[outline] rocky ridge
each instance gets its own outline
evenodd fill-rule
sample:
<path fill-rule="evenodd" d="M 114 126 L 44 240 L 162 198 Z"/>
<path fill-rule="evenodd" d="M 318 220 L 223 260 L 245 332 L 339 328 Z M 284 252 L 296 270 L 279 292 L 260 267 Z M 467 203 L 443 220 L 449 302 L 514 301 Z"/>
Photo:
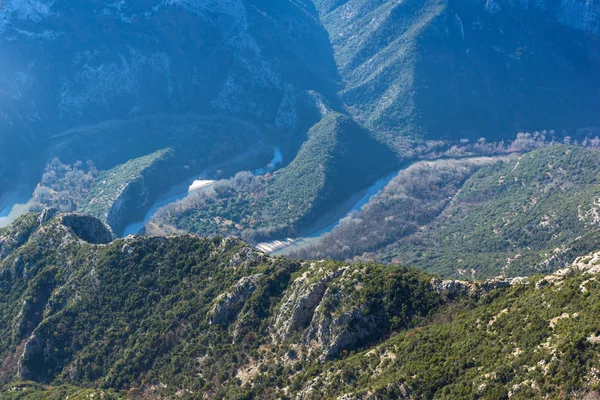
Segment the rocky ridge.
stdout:
<path fill-rule="evenodd" d="M 596 291 L 600 252 L 581 257 L 570 267 L 544 277 L 494 279 L 480 282 L 443 280 L 405 267 L 323 261 L 301 263 L 261 254 L 235 238 L 203 239 L 189 235 L 158 238 L 132 236 L 106 243 L 100 220 L 47 210 L 41 214 L 28 214 L 0 232 L 4 255 L 0 262 L 0 330 L 0 356 L 12 369 L 1 371 L 0 380 L 19 378 L 41 382 L 121 389 L 130 384 L 152 396 L 167 395 L 177 387 L 193 398 L 200 393 L 215 395 L 220 390 L 239 390 L 210 366 L 226 367 L 247 391 L 260 386 L 263 378 L 281 376 L 289 386 L 270 385 L 269 393 L 285 393 L 299 399 L 319 398 L 327 391 L 346 387 L 335 384 L 357 365 L 369 373 L 368 381 L 375 383 L 402 359 L 404 363 L 414 363 L 400 347 L 431 329 L 442 329 L 472 312 L 477 314 L 478 322 L 466 326 L 493 336 L 508 328 L 505 321 L 520 312 L 519 296 L 546 296 L 574 285 L 580 296 Z M 422 392 L 412 381 L 398 378 L 392 386 L 387 382 L 382 389 L 399 396 L 418 398 Z M 571 309 L 546 316 L 554 333 L 560 333 L 564 322 L 577 318 Z M 337 394 L 346 398 L 372 398 L 349 386 Z M 167 372 L 182 359 L 195 360 L 190 364 L 179 365 L 180 373 Z M 433 346 L 430 340 L 443 344 L 430 333 L 418 340 Z M 492 302 L 494 312 L 477 310 Z M 304 384 L 290 382 L 306 373 Z M 588 333 L 586 341 L 592 347 L 596 337 Z M 153 365 L 138 376 L 138 372 L 149 362 Z M 203 373 L 197 387 L 198 367 Z M 133 354 L 129 343 L 137 343 Z"/>

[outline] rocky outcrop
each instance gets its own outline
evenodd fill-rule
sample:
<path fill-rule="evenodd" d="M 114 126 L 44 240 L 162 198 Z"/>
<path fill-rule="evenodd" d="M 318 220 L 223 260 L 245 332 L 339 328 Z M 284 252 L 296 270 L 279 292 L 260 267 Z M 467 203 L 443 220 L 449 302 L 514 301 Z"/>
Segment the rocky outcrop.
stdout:
<path fill-rule="evenodd" d="M 21 380 L 28 380 L 42 382 L 47 381 L 50 377 L 49 373 L 56 364 L 56 361 L 52 355 L 50 347 L 45 339 L 36 335 L 32 335 L 26 343 L 24 349 L 23 353 L 19 361 L 18 368 L 18 375 Z"/>
<path fill-rule="evenodd" d="M 113 239 L 112 235 L 109 229 L 98 219 L 90 216 L 77 214 L 66 214 L 61 217 L 61 223 L 65 226 L 71 229 L 72 232 L 81 239 L 92 244 L 106 244 L 112 241 Z"/>
<path fill-rule="evenodd" d="M 43 225 L 50 220 L 58 213 L 58 209 L 54 208 L 45 208 L 41 213 L 38 218 L 40 225 Z"/>
<path fill-rule="evenodd" d="M 325 271 L 321 270 L 313 271 L 309 270 L 293 282 L 288 290 L 288 294 L 281 305 L 275 320 L 275 337 L 279 340 L 284 340 L 292 335 L 295 331 L 306 328 L 310 323 L 317 307 L 321 302 L 327 288 L 328 283 L 343 273 L 345 269 L 339 269 L 335 271 Z M 311 265 L 315 269 L 317 264 Z"/>
<path fill-rule="evenodd" d="M 296 333 L 300 334 L 300 342 L 305 350 L 305 355 L 325 359 L 335 356 L 344 350 L 356 348 L 373 336 L 373 334 L 387 326 L 386 311 L 382 308 L 375 306 L 376 299 L 371 299 L 357 303 L 357 295 L 361 289 L 360 276 L 362 272 L 351 267 L 338 268 L 331 270 L 320 268 L 315 262 L 309 270 L 291 284 L 276 317 L 273 337 L 276 342 L 282 342 L 293 337 Z"/>
<path fill-rule="evenodd" d="M 433 290 L 442 295 L 452 298 L 464 295 L 474 295 L 486 293 L 492 290 L 505 288 L 519 284 L 527 283 L 528 278 L 524 277 L 514 277 L 508 278 L 498 277 L 482 281 L 475 281 L 453 280 L 449 279 L 445 280 L 438 278 L 433 278 L 430 283 Z"/>
<path fill-rule="evenodd" d="M 379 327 L 377 323 L 378 316 L 377 312 L 373 313 L 368 313 L 366 307 L 362 306 L 353 307 L 349 310 L 338 315 L 331 313 L 319 306 L 316 311 L 312 321 L 305 333 L 303 337 L 304 342 L 314 348 L 310 353 L 317 353 L 321 359 L 329 358 L 338 354 L 343 350 L 354 348 L 374 333 Z"/>
<path fill-rule="evenodd" d="M 16 330 L 15 335 L 16 338 L 28 337 L 43 319 L 43 311 L 50 297 L 53 288 L 50 284 L 37 285 L 38 286 L 34 292 L 29 294 L 24 300 L 20 311 L 16 319 L 15 326 Z"/>
<path fill-rule="evenodd" d="M 233 255 L 229 263 L 232 268 L 247 267 L 258 262 L 265 256 L 257 251 L 250 247 L 244 247 L 237 253 Z"/>
<path fill-rule="evenodd" d="M 210 324 L 228 324 L 234 320 L 246 302 L 255 291 L 262 274 L 256 274 L 249 277 L 245 277 L 239 280 L 235 286 L 230 292 L 219 295 L 209 313 Z"/>
<path fill-rule="evenodd" d="M 107 199 L 108 207 L 105 218 L 106 222 L 117 235 L 121 235 L 127 223 L 133 217 L 143 217 L 145 213 L 153 201 L 175 181 L 177 176 L 177 169 L 173 159 L 174 154 L 171 150 L 167 152 L 152 162 L 131 180 L 123 184 L 121 190 L 114 193 L 115 198 Z"/>
<path fill-rule="evenodd" d="M 456 280 L 444 280 L 437 278 L 432 278 L 431 283 L 432 289 L 436 291 L 437 293 L 453 297 L 458 296 L 465 294 L 474 293 L 476 287 L 474 283 L 466 281 Z"/>

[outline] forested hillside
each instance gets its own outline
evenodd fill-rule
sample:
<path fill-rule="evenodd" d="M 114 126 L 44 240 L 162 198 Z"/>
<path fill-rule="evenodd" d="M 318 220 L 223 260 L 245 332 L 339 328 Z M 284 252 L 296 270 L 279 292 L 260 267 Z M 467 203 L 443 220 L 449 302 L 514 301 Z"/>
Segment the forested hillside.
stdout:
<path fill-rule="evenodd" d="M 306 399 L 445 398 L 449 399 L 576 398 L 598 395 L 598 303 L 598 252 L 581 257 L 569 268 L 549 276 L 481 281 L 444 281 L 429 274 L 394 265 L 356 264 L 322 261 L 307 263 L 266 256 L 235 239 L 205 239 L 189 236 L 162 238 L 130 237 L 111 242 L 109 230 L 92 217 L 46 212 L 26 215 L 10 227 L 0 230 L 0 359 L 0 396 L 4 399 L 39 399 L 88 398 L 93 395 L 109 399 L 185 398 L 285 398 Z"/>
<path fill-rule="evenodd" d="M 600 151 L 561 145 L 537 150 L 507 164 L 499 164 L 481 169 L 468 180 L 443 214 L 424 229 L 409 236 L 381 251 L 378 259 L 390 261 L 394 258 L 404 264 L 417 266 L 443 275 L 488 276 L 504 275 L 512 276 L 553 271 L 570 263 L 578 254 L 572 250 L 591 251 L 598 246 L 600 221 L 598 217 L 600 193 Z"/>
<path fill-rule="evenodd" d="M 270 175 L 255 177 L 248 173 L 241 173 L 229 180 L 218 182 L 213 190 L 189 197 L 178 203 L 165 207 L 147 227 L 148 232 L 153 234 L 177 231 L 185 231 L 203 235 L 239 235 L 254 242 L 274 236 L 294 234 L 328 211 L 400 164 L 401 160 L 390 150 L 376 141 L 367 130 L 357 124 L 350 118 L 337 113 L 329 113 L 308 132 L 308 138 L 294 160 L 290 164 Z"/>
<path fill-rule="evenodd" d="M 600 0 L 0 0 L 0 400 L 334 399 L 338 400 L 431 399 L 600 399 Z"/>
<path fill-rule="evenodd" d="M 464 183 L 480 168 L 497 163 L 508 162 L 512 157 L 479 157 L 418 162 L 399 172 L 386 186 L 358 211 L 343 219 L 337 227 L 313 244 L 287 254 L 292 257 L 305 259 L 330 258 L 341 260 L 350 259 L 368 252 L 374 252 L 394 243 L 403 237 L 411 235 L 437 218 L 449 205 Z"/>
<path fill-rule="evenodd" d="M 600 78 L 597 73 L 600 59 L 598 18 L 600 7 L 597 1 L 475 1 L 412 0 L 408 1 L 343 1 L 314 0 L 323 23 L 327 30 L 335 52 L 335 59 L 345 84 L 339 94 L 357 119 L 395 145 L 401 146 L 401 136 L 410 135 L 450 139 L 470 138 L 507 139 L 507 133 L 535 129 L 598 126 Z"/>
<path fill-rule="evenodd" d="M 569 265 L 577 257 L 599 247 L 600 236 L 598 214 L 600 153 L 597 148 L 554 144 L 520 155 L 455 159 L 419 162 L 402 171 L 363 207 L 342 220 L 337 227 L 314 242 L 288 250 L 286 254 L 295 258 L 314 259 L 326 257 L 350 261 L 374 261 L 407 265 L 445 276 L 477 278 L 526 275 L 551 272 Z"/>
<path fill-rule="evenodd" d="M 465 139 L 512 140 L 518 132 L 552 128 L 561 135 L 574 135 L 582 128 L 599 127 L 600 56 L 597 0 L 499 2 L 422 0 L 398 1 L 332 1 L 195 0 L 160 2 L 113 3 L 104 1 L 79 3 L 7 0 L 0 5 L 0 53 L 4 60 L 0 85 L 0 147 L 12 149 L 0 155 L 0 197 L 22 180 L 33 187 L 39 182 L 46 164 L 59 152 L 63 163 L 94 161 L 101 171 L 165 148 L 164 139 L 174 139 L 168 126 L 159 133 L 145 122 L 149 118 L 173 118 L 185 121 L 204 117 L 247 121 L 259 130 L 263 139 L 282 146 L 288 163 L 295 158 L 309 131 L 327 111 L 334 110 L 353 119 L 402 156 L 411 155 L 424 146 L 448 148 Z M 127 122 L 129 128 L 116 138 L 112 129 L 94 130 L 95 134 L 64 143 L 63 139 L 96 126 L 109 126 Z M 99 144 L 115 144 L 102 165 L 92 158 Z M 227 132 L 237 137 L 235 122 Z M 177 132 L 185 137 L 193 128 Z M 76 159 L 63 159 L 77 153 Z"/>
<path fill-rule="evenodd" d="M 20 176 L 19 165 L 27 161 L 42 169 L 49 144 L 56 135 L 90 125 L 143 116 L 196 114 L 214 116 L 240 117 L 282 128 L 285 142 L 300 142 L 305 131 L 318 120 L 313 93 L 334 94 L 339 80 L 327 34 L 321 25 L 310 1 L 247 1 L 193 0 L 166 2 L 147 0 L 133 2 L 87 1 L 6 0 L 0 4 L 0 56 L 3 60 L 0 84 L 0 145 L 13 150 L 0 155 L 0 178 L 11 184 L 16 177 L 35 179 L 35 170 Z M 141 124 L 134 129 L 143 132 L 147 127 Z M 9 187 L 2 184 L 0 194 Z"/>

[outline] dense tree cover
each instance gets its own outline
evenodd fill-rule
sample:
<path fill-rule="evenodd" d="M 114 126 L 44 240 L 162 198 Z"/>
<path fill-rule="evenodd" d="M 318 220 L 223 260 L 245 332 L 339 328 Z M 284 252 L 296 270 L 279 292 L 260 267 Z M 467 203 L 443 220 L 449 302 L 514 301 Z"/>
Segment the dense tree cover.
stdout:
<path fill-rule="evenodd" d="M 17 382 L 6 385 L 1 392 L 3 399 L 10 400 L 83 400 L 93 399 L 114 400 L 126 399 L 128 397 L 126 392 L 118 392 L 113 390 L 89 389 L 79 388 L 65 385 L 56 387 L 38 384 L 37 382 Z"/>
<path fill-rule="evenodd" d="M 326 234 L 316 243 L 285 255 L 295 258 L 308 259 L 317 259 L 325 257 L 342 260 L 349 259 L 367 252 L 373 252 L 395 242 L 400 238 L 414 233 L 437 217 L 448 205 L 467 178 L 480 168 L 487 165 L 509 160 L 505 158 L 473 158 L 442 160 L 431 162 L 419 162 L 402 171 L 386 185 L 384 189 L 374 197 L 358 211 L 343 219 L 333 231 Z"/>
<path fill-rule="evenodd" d="M 129 237 L 104 246 L 94 246 L 81 241 L 56 218 L 41 225 L 37 214 L 28 214 L 9 229 L 2 230 L 2 245 L 15 236 L 21 243 L 7 248 L 0 266 L 0 328 L 1 380 L 5 383 L 15 377 L 17 366 L 13 361 L 22 353 L 19 369 L 21 378 L 46 383 L 133 390 L 150 391 L 154 387 L 171 394 L 182 388 L 189 398 L 196 398 L 191 393 L 203 392 L 215 397 L 238 398 L 244 393 L 268 391 L 272 383 L 282 388 L 293 371 L 272 376 L 256 386 L 240 384 L 242 368 L 258 363 L 273 372 L 262 360 L 299 350 L 296 342 L 304 327 L 287 338 L 273 339 L 275 321 L 294 287 L 293 282 L 309 277 L 304 287 L 311 289 L 310 282 L 324 282 L 330 292 L 340 294 L 329 298 L 327 314 L 351 325 L 365 318 L 371 323 L 365 334 L 339 342 L 330 355 L 334 357 L 378 340 L 393 330 L 403 330 L 420 323 L 442 303 L 442 297 L 429 288 L 430 275 L 396 266 L 356 265 L 349 270 L 342 264 L 332 262 L 311 264 L 264 256 L 236 239 L 203 239 L 191 236 L 168 238 Z M 231 299 L 240 281 L 251 276 L 255 287 L 243 296 L 240 305 Z M 224 320 L 215 319 L 215 305 L 223 300 L 234 317 Z M 302 357 L 307 363 L 315 363 L 313 359 Z"/>
<path fill-rule="evenodd" d="M 578 254 L 571 252 L 570 257 L 563 257 L 586 237 L 588 242 L 598 230 L 598 207 L 600 171 L 600 153 L 596 150 L 566 145 L 555 145 L 528 153 L 520 159 L 507 164 L 497 164 L 481 169 L 468 180 L 448 208 L 426 229 L 404 238 L 380 252 L 376 259 L 399 262 L 420 267 L 444 275 L 494 276 L 500 274 L 515 276 L 535 272 L 551 271 L 557 267 L 555 260 L 569 263 Z"/>
<path fill-rule="evenodd" d="M 54 158 L 47 166 L 44 174 L 33 195 L 33 203 L 31 209 L 35 211 L 39 211 L 46 207 L 55 207 L 62 211 L 74 211 L 88 196 L 98 176 L 98 171 L 93 162 L 88 160 L 85 164 L 79 160 L 72 165 L 63 164 L 58 158 Z"/>
<path fill-rule="evenodd" d="M 152 116 L 112 121 L 72 130 L 59 135 L 48 145 L 47 154 L 49 158 L 43 174 L 27 207 L 31 211 L 39 211 L 46 207 L 54 207 L 64 211 L 79 210 L 99 217 L 110 225 L 118 235 L 126 223 L 141 218 L 154 199 L 172 186 L 202 174 L 215 178 L 229 177 L 241 169 L 252 169 L 266 164 L 272 156 L 272 147 L 266 145 L 264 139 L 271 131 L 267 128 L 260 128 L 249 122 L 231 117 L 202 117 L 195 115 L 180 116 Z M 41 169 L 46 159 L 44 154 L 39 161 Z M 108 215 L 115 204 L 117 210 Z"/>
<path fill-rule="evenodd" d="M 465 282 L 440 280 L 422 272 L 394 265 L 348 264 L 333 262 L 304 263 L 265 256 L 235 239 L 203 239 L 191 236 L 164 238 L 132 237 L 97 247 L 81 241 L 55 218 L 40 225 L 39 214 L 30 214 L 0 232 L 0 243 L 4 256 L 0 264 L 0 384 L 0 397 L 9 399 L 116 398 L 246 398 L 275 398 L 332 399 L 344 395 L 354 399 L 391 398 L 503 399 L 508 398 L 576 398 L 593 393 L 600 386 L 598 350 L 600 335 L 598 328 L 600 288 L 597 279 L 599 253 L 578 259 L 577 267 L 551 276 L 509 281 Z M 16 381 L 17 369 L 22 377 L 36 382 Z"/>
<path fill-rule="evenodd" d="M 397 158 L 390 150 L 373 139 L 370 133 L 347 117 L 336 113 L 330 113 L 309 131 L 308 140 L 304 143 L 295 159 L 290 164 L 271 175 L 254 177 L 244 172 L 227 181 L 219 182 L 212 191 L 188 198 L 176 204 L 164 208 L 150 224 L 149 231 L 154 232 L 180 230 L 206 235 L 241 235 L 246 239 L 253 241 L 298 231 L 355 192 L 365 187 L 398 164 Z"/>
<path fill-rule="evenodd" d="M 473 303 L 452 304 L 433 319 L 431 324 L 399 334 L 368 351 L 358 353 L 342 361 L 331 362 L 322 366 L 323 373 L 310 382 L 309 396 L 303 398 L 333 398 L 344 393 L 354 393 L 359 398 L 507 399 L 560 398 L 572 399 L 596 398 L 600 382 L 598 375 L 600 364 L 598 357 L 599 333 L 597 322 L 600 310 L 598 299 L 600 288 L 594 276 L 575 274 L 567 277 L 559 277 L 550 284 L 550 279 L 533 278 L 526 282 L 504 290 L 493 291 Z"/>

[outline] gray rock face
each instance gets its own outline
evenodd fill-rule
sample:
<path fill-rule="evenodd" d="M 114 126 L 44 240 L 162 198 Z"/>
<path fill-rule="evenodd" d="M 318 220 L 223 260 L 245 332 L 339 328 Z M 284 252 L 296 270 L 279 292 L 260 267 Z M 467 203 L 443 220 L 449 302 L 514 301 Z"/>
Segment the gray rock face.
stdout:
<path fill-rule="evenodd" d="M 113 238 L 109 229 L 98 219 L 90 216 L 75 214 L 68 214 L 61 217 L 62 224 L 71 229 L 76 236 L 89 243 L 94 244 L 105 244 L 111 242 Z"/>
<path fill-rule="evenodd" d="M 231 292 L 226 293 L 219 296 L 209 313 L 210 321 L 211 324 L 227 324 L 231 322 L 235 319 L 245 303 L 256 290 L 258 282 L 262 275 L 263 274 L 257 274 L 252 276 L 243 278 L 239 280 Z"/>
<path fill-rule="evenodd" d="M 18 365 L 18 375 L 21 380 L 46 381 L 47 375 L 48 367 L 52 365 L 53 360 L 47 349 L 46 340 L 43 338 L 33 335 L 26 343 Z"/>
<path fill-rule="evenodd" d="M 176 176 L 174 172 L 175 167 L 171 157 L 166 157 L 155 162 L 150 166 L 142 171 L 139 175 L 126 184 L 119 192 L 115 193 L 116 198 L 111 200 L 110 206 L 102 217 L 111 228 L 115 234 L 120 235 L 125 228 L 127 219 L 132 215 L 140 215 L 146 209 L 162 190 L 166 190 L 171 182 L 173 182 Z"/>
<path fill-rule="evenodd" d="M 288 290 L 289 294 L 282 304 L 277 315 L 275 323 L 275 336 L 280 340 L 284 340 L 289 337 L 297 330 L 306 328 L 310 323 L 317 307 L 322 300 L 327 288 L 327 283 L 341 275 L 345 271 L 340 269 L 336 271 L 324 273 L 321 277 L 313 281 L 310 276 L 306 273 L 294 281 Z"/>
<path fill-rule="evenodd" d="M 317 345 L 317 350 L 313 352 L 318 354 L 321 359 L 325 359 L 336 355 L 345 349 L 353 348 L 371 335 L 377 328 L 376 315 L 364 315 L 362 307 L 354 307 L 347 311 L 338 315 L 333 315 L 320 307 L 318 307 L 309 327 L 304 334 L 303 338 L 305 343 L 309 344 L 313 343 Z"/>
<path fill-rule="evenodd" d="M 434 278 L 431 282 L 432 288 L 437 292 L 441 294 L 452 296 L 457 296 L 465 294 L 474 293 L 477 287 L 472 283 L 467 281 L 453 280 L 443 280 L 438 278 Z"/>
<path fill-rule="evenodd" d="M 55 208 L 45 208 L 39 216 L 39 220 L 40 226 L 44 224 L 54 217 L 58 212 L 59 211 Z"/>
<path fill-rule="evenodd" d="M 519 284 L 526 283 L 527 279 L 522 277 L 504 278 L 499 277 L 482 281 L 474 282 L 448 279 L 444 280 L 437 278 L 433 278 L 431 281 L 431 288 L 440 294 L 451 297 L 455 297 L 465 295 L 475 295 L 488 292 L 492 290 L 505 288 Z"/>
<path fill-rule="evenodd" d="M 252 248 L 248 247 L 244 247 L 241 251 L 236 254 L 234 254 L 230 261 L 230 266 L 234 268 L 242 267 L 246 267 L 259 261 L 263 256 L 262 254 Z"/>
<path fill-rule="evenodd" d="M 313 273 L 307 273 L 295 280 L 288 291 L 289 293 L 282 303 L 276 318 L 273 337 L 277 341 L 284 341 L 292 336 L 296 332 L 301 333 L 301 341 L 305 346 L 309 355 L 324 359 L 334 356 L 343 350 L 355 347 L 375 332 L 378 328 L 378 311 L 369 311 L 370 304 L 364 304 L 348 307 L 346 303 L 355 287 L 351 269 L 347 267 L 331 271 L 324 271 L 317 268 L 317 264 L 313 264 Z"/>

